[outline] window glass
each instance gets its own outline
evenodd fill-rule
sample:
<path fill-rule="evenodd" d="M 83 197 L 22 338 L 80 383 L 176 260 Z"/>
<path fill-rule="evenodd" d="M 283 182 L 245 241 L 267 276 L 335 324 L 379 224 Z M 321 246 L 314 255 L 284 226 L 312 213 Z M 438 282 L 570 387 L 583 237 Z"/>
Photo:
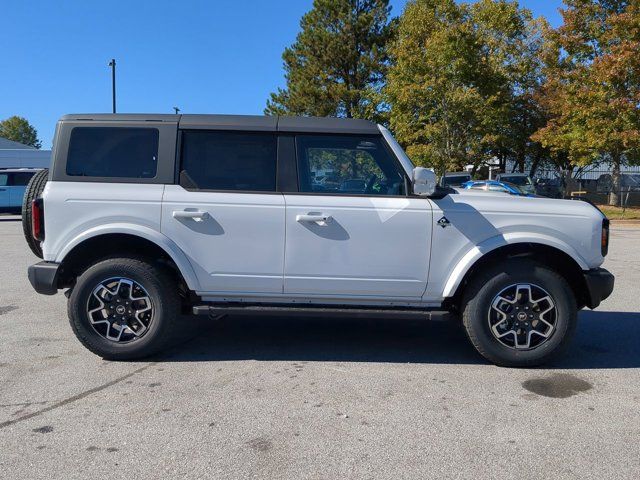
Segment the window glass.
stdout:
<path fill-rule="evenodd" d="M 501 175 L 500 180 L 501 181 L 514 184 L 519 186 L 532 185 L 531 181 L 529 177 L 523 176 L 502 176 Z"/>
<path fill-rule="evenodd" d="M 257 133 L 193 130 L 183 132 L 182 141 L 182 159 L 180 183 L 183 187 L 210 190 L 245 191 L 276 191 L 277 135 Z"/>
<path fill-rule="evenodd" d="M 74 176 L 101 177 L 143 178 L 152 178 L 156 176 L 157 167 L 159 132 L 154 128 L 102 127 L 77 127 L 72 130 L 69 147 L 66 169 L 67 175 Z"/>
<path fill-rule="evenodd" d="M 19 173 L 14 173 L 13 176 L 12 185 L 17 186 L 26 186 L 31 179 L 34 174 L 35 173 L 29 172 L 17 172 Z"/>
<path fill-rule="evenodd" d="M 7 186 L 8 182 L 8 174 L 4 173 L 0 173 L 0 186 Z"/>
<path fill-rule="evenodd" d="M 297 151 L 299 166 L 300 192 L 336 194 L 405 195 L 405 182 L 399 166 L 379 137 L 368 136 L 332 135 L 302 135 L 296 137 Z"/>
<path fill-rule="evenodd" d="M 466 182 L 472 180 L 470 175 L 466 176 L 456 175 L 445 176 L 442 180 L 442 186 L 459 186 Z"/>

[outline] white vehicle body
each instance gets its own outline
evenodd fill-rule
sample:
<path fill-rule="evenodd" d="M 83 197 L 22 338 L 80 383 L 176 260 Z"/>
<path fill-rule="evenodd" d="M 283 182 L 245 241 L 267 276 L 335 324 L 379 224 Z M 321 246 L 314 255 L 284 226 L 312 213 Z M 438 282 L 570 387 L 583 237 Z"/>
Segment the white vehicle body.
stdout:
<path fill-rule="evenodd" d="M 190 192 L 178 185 L 49 181 L 44 192 L 46 238 L 43 243 L 44 261 L 63 263 L 70 251 L 90 238 L 108 234 L 124 234 L 138 236 L 156 244 L 173 259 L 189 288 L 206 301 L 222 301 L 377 305 L 440 306 L 445 299 L 452 296 L 471 267 L 487 253 L 504 246 L 518 244 L 540 244 L 565 252 L 582 270 L 595 269 L 604 262 L 600 247 L 603 215 L 585 202 L 522 197 L 471 191 L 452 192 L 440 198 L 332 196 L 210 192 Z M 412 175 L 413 165 L 385 128 L 378 127 L 408 176 Z M 329 217 L 329 222 L 300 218 L 306 215 Z M 199 212 L 206 220 L 190 216 L 181 217 L 182 212 Z M 444 217 L 450 222 L 444 227 L 437 223 Z"/>
<path fill-rule="evenodd" d="M 605 216 L 590 203 L 436 187 L 435 172 L 414 165 L 387 129 L 363 120 L 205 115 L 75 115 L 63 117 L 57 128 L 51 171 L 37 172 L 26 188 L 23 221 L 28 246 L 45 261 L 29 267 L 28 276 L 37 292 L 50 295 L 67 288 L 69 320 L 75 335 L 90 351 L 109 359 L 141 358 L 162 351 L 180 327 L 182 312 L 214 316 L 240 314 L 355 315 L 363 317 L 461 318 L 469 339 L 481 355 L 498 365 L 537 366 L 565 348 L 576 325 L 578 308 L 595 307 L 613 291 L 614 276 L 600 267 L 608 250 L 609 224 Z"/>

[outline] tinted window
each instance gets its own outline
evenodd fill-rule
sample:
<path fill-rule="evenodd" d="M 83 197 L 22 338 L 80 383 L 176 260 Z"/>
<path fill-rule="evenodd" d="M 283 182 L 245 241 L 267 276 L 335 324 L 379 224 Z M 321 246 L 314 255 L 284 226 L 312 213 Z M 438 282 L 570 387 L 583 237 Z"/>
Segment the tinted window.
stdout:
<path fill-rule="evenodd" d="M 34 174 L 35 173 L 29 172 L 18 172 L 20 173 L 15 173 L 13 174 L 12 185 L 17 186 L 26 186 Z"/>
<path fill-rule="evenodd" d="M 523 186 L 532 184 L 530 179 L 528 178 L 530 177 L 520 176 L 501 176 L 500 181 L 511 183 L 515 185 Z"/>
<path fill-rule="evenodd" d="M 471 180 L 471 176 L 445 176 L 442 180 L 442 185 L 445 186 L 459 186 L 466 182 Z"/>
<path fill-rule="evenodd" d="M 296 138 L 299 171 L 300 191 L 319 193 L 380 195 L 403 195 L 405 191 L 404 178 L 396 162 L 379 137 L 359 136 L 301 135 Z"/>
<path fill-rule="evenodd" d="M 8 182 L 8 174 L 4 173 L 0 173 L 0 186 L 7 186 Z"/>
<path fill-rule="evenodd" d="M 182 158 L 180 182 L 183 187 L 211 190 L 246 191 L 276 191 L 277 138 L 274 134 L 210 131 L 184 131 L 182 139 Z"/>
<path fill-rule="evenodd" d="M 157 129 L 151 128 L 99 127 L 75 127 L 71 133 L 66 169 L 67 175 L 74 176 L 102 177 L 141 178 L 152 178 L 156 176 L 157 166 L 159 133 Z"/>

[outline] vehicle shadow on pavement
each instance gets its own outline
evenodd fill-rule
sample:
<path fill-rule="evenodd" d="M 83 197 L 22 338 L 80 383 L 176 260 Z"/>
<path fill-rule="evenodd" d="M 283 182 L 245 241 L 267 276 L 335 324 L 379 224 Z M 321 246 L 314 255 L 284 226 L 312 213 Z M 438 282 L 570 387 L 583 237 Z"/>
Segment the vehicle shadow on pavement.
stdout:
<path fill-rule="evenodd" d="M 583 310 L 580 314 L 575 338 L 566 353 L 551 365 L 546 367 L 573 369 L 617 368 L 640 368 L 640 312 L 616 312 Z"/>
<path fill-rule="evenodd" d="M 17 216 L 0 216 L 0 222 L 19 222 L 23 219 L 21 217 Z"/>
<path fill-rule="evenodd" d="M 457 364 L 488 364 L 471 346 L 458 322 L 423 322 L 414 320 L 333 318 L 324 319 L 297 317 L 228 317 L 213 321 L 202 317 L 184 318 L 195 330 L 188 328 L 188 339 L 157 359 L 161 361 L 173 362 L 244 360 L 281 361 L 312 361 Z M 556 361 L 543 368 L 551 369 L 638 368 L 640 363 L 640 312 L 627 312 L 582 311 L 580 315 L 576 336 L 566 353 Z"/>
<path fill-rule="evenodd" d="M 454 322 L 437 322 L 390 319 L 321 318 L 289 317 L 239 317 L 224 317 L 220 320 L 186 319 L 187 323 L 193 321 L 199 331 L 194 340 L 179 345 L 157 360 L 170 362 L 240 360 L 287 361 L 429 363 L 462 364 L 481 364 L 485 361 L 478 355 L 469 343 L 461 326 Z"/>

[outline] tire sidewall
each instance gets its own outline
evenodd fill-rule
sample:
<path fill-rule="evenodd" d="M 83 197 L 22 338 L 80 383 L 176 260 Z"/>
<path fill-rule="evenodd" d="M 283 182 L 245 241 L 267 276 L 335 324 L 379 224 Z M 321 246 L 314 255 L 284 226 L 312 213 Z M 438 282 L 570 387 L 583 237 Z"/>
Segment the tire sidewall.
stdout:
<path fill-rule="evenodd" d="M 566 281 L 554 272 L 535 264 L 522 263 L 506 269 L 485 280 L 484 285 L 480 287 L 471 303 L 466 327 L 470 329 L 484 351 L 485 356 L 500 364 L 516 366 L 520 365 L 524 366 L 544 363 L 564 349 L 571 337 L 576 324 L 577 310 L 574 295 Z M 492 333 L 488 319 L 492 302 L 496 295 L 506 288 L 517 283 L 525 283 L 535 285 L 547 291 L 554 301 L 557 310 L 555 330 L 550 338 L 539 346 L 530 350 L 517 350 L 502 344 Z"/>
<path fill-rule="evenodd" d="M 164 337 L 166 326 L 171 321 L 168 317 L 175 314 L 175 306 L 170 300 L 171 292 L 168 292 L 163 280 L 166 276 L 153 271 L 152 267 L 144 264 L 118 263 L 117 259 L 102 261 L 88 269 L 79 278 L 69 298 L 69 318 L 76 333 L 90 350 L 104 357 L 116 359 L 125 359 L 136 358 L 147 355 L 156 350 L 158 345 L 158 341 Z M 108 340 L 99 334 L 92 326 L 87 313 L 87 303 L 93 291 L 101 282 L 113 277 L 122 277 L 130 279 L 140 284 L 147 292 L 151 300 L 153 311 L 152 318 L 147 331 L 142 337 L 131 342 L 123 343 Z"/>

